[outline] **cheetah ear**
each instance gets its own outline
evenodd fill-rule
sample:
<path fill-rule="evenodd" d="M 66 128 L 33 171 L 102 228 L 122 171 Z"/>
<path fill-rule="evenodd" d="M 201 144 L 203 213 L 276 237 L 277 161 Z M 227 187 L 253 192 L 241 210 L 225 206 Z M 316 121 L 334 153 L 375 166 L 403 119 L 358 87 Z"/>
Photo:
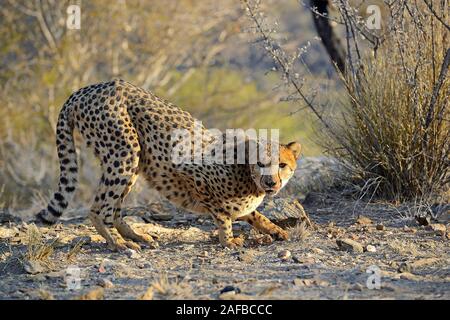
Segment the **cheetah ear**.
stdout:
<path fill-rule="evenodd" d="M 293 141 L 295 142 L 291 142 L 286 145 L 287 148 L 292 151 L 293 154 L 296 161 L 300 156 L 301 152 L 301 145 L 297 142 Z"/>

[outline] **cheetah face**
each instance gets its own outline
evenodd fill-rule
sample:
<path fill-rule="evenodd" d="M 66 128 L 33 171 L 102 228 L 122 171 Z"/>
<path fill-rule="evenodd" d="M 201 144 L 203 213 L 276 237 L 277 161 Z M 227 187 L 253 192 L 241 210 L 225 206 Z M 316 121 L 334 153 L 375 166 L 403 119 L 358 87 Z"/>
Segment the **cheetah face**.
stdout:
<path fill-rule="evenodd" d="M 299 158 L 301 150 L 301 145 L 296 142 L 292 142 L 286 145 L 280 145 L 278 152 L 279 157 L 277 161 L 271 161 L 269 156 L 259 156 L 259 161 L 255 164 L 251 164 L 250 168 L 252 176 L 256 185 L 268 195 L 273 196 L 277 194 L 287 183 L 294 174 L 294 172 L 297 166 L 297 159 Z"/>

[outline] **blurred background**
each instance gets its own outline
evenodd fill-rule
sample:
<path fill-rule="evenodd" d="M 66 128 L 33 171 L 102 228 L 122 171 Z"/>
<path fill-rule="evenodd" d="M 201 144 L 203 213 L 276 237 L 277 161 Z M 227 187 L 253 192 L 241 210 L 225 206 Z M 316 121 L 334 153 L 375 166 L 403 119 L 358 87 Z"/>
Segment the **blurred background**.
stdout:
<path fill-rule="evenodd" d="M 52 0 L 28 1 L 1 0 L 0 13 L 0 119 L 0 206 L 22 208 L 43 205 L 57 181 L 58 166 L 54 140 L 56 119 L 62 105 L 72 92 L 86 85 L 119 77 L 151 91 L 187 110 L 211 128 L 279 128 L 282 141 L 298 140 L 302 143 L 304 155 L 320 155 L 322 151 L 313 138 L 315 119 L 295 101 L 289 101 L 287 89 L 280 85 L 280 77 L 272 69 L 273 61 L 256 42 L 251 23 L 239 1 L 219 0 L 186 0 L 74 1 Z M 297 1 L 289 0 L 264 1 L 265 9 L 271 13 L 272 22 L 279 27 L 277 37 L 285 45 L 285 49 L 294 53 L 300 48 L 307 47 L 309 52 L 300 58 L 306 77 L 329 96 L 336 92 L 337 83 L 331 63 L 315 33 L 310 11 Z M 90 152 L 86 152 L 82 143 L 78 143 L 81 153 L 81 183 L 76 201 L 88 201 L 98 177 L 97 164 Z M 81 30 L 66 29 L 67 9 L 70 4 L 79 4 L 81 8 Z"/>
<path fill-rule="evenodd" d="M 210 128 L 279 128 L 281 141 L 299 140 L 303 147 L 303 155 L 317 157 L 334 148 L 333 155 L 361 169 L 364 185 L 372 178 L 389 199 L 400 194 L 410 198 L 448 185 L 449 129 L 441 114 L 448 112 L 448 81 L 443 82 L 436 101 L 430 103 L 433 91 L 437 86 L 448 35 L 444 20 L 448 20 L 447 1 L 441 1 L 439 7 L 428 0 L 410 6 L 404 1 L 394 1 L 330 0 L 313 1 L 329 5 L 331 18 L 327 23 L 334 27 L 333 15 L 341 20 L 337 33 L 347 61 L 355 60 L 355 50 L 350 48 L 348 25 L 355 30 L 351 41 L 358 42 L 356 69 L 347 75 L 337 74 L 317 34 L 308 1 L 288 0 L 251 0 L 252 5 L 246 6 L 247 1 L 213 0 L 83 0 L 0 0 L 0 207 L 34 211 L 44 206 L 56 185 L 59 169 L 55 144 L 55 129 L 58 112 L 71 93 L 83 86 L 119 77 L 153 92 L 188 111 Z M 97 162 L 76 134 L 80 166 L 80 183 L 73 206 L 88 206 L 99 177 Z M 368 4 L 378 4 L 386 18 L 382 22 L 385 33 L 372 39 L 361 28 Z M 329 119 L 337 119 L 341 126 L 335 131 L 325 130 L 304 99 L 299 99 L 299 90 L 307 94 L 307 100 Z M 128 199 L 129 204 L 144 203 L 157 199 L 141 181 Z M 67 28 L 69 5 L 77 5 L 82 9 L 80 30 Z M 289 69 L 284 76 L 274 61 L 275 56 L 281 57 Z M 258 7 L 251 15 L 248 10 L 254 5 Z M 264 41 L 264 31 L 270 36 L 270 41 Z M 259 30 L 255 27 L 258 20 L 263 24 Z M 424 164 L 431 176 L 423 173 Z"/>

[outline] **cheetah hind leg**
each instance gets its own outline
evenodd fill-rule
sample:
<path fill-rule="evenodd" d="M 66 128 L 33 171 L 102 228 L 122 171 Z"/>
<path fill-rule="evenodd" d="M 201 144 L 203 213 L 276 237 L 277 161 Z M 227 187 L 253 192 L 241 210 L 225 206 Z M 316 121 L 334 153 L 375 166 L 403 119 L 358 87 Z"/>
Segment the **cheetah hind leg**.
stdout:
<path fill-rule="evenodd" d="M 127 248 L 135 250 L 139 250 L 140 246 L 134 242 L 126 240 L 112 228 L 108 228 L 104 223 L 104 219 L 100 213 L 92 210 L 89 216 L 92 223 L 97 231 L 106 241 L 109 249 L 115 251 L 122 251 L 127 249 Z M 112 211 L 111 207 L 108 211 Z"/>
<path fill-rule="evenodd" d="M 121 211 L 121 206 L 125 198 L 132 188 L 137 179 L 138 175 L 136 173 L 130 180 L 127 186 L 119 200 L 117 206 L 115 210 L 114 219 L 114 225 L 117 230 L 122 237 L 129 240 L 145 244 L 154 249 L 158 247 L 158 243 L 155 241 L 156 235 L 145 234 L 137 233 L 123 218 Z"/>

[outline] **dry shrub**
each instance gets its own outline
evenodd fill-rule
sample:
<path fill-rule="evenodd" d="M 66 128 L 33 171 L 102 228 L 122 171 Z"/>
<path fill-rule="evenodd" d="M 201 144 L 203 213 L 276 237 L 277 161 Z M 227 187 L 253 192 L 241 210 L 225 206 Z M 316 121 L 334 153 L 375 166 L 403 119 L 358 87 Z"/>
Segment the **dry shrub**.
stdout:
<path fill-rule="evenodd" d="M 290 241 L 296 241 L 300 242 L 305 240 L 310 235 L 310 231 L 308 230 L 307 223 L 305 222 L 299 222 L 301 223 L 297 223 L 294 227 L 288 229 L 289 237 Z"/>
<path fill-rule="evenodd" d="M 27 246 L 27 250 L 24 256 L 25 259 L 29 261 L 35 261 L 40 262 L 45 264 L 49 264 L 49 258 L 53 255 L 54 251 L 56 240 L 50 241 L 46 240 L 44 236 L 37 226 L 32 224 L 27 227 L 24 241 Z"/>
<path fill-rule="evenodd" d="M 159 278 L 151 284 L 151 289 L 152 287 L 151 293 L 153 299 L 153 293 L 155 293 L 163 299 L 192 299 L 193 296 L 192 287 L 190 287 L 188 283 L 183 282 L 179 282 L 176 280 L 170 280 L 165 272 Z"/>
<path fill-rule="evenodd" d="M 357 65 L 350 66 L 348 74 L 344 79 L 350 102 L 345 105 L 341 118 L 336 123 L 328 146 L 332 154 L 355 168 L 355 172 L 364 182 L 364 193 L 376 194 L 385 198 L 398 200 L 425 199 L 438 195 L 448 195 L 449 186 L 450 140 L 449 122 L 450 118 L 449 109 L 450 81 L 445 75 L 446 46 L 450 40 L 449 31 L 431 12 L 419 5 L 413 5 L 414 10 L 405 10 L 404 14 L 392 21 L 391 29 L 375 55 L 368 56 L 361 58 L 362 68 Z M 448 22 L 448 10 L 439 10 L 437 5 L 436 9 Z"/>

